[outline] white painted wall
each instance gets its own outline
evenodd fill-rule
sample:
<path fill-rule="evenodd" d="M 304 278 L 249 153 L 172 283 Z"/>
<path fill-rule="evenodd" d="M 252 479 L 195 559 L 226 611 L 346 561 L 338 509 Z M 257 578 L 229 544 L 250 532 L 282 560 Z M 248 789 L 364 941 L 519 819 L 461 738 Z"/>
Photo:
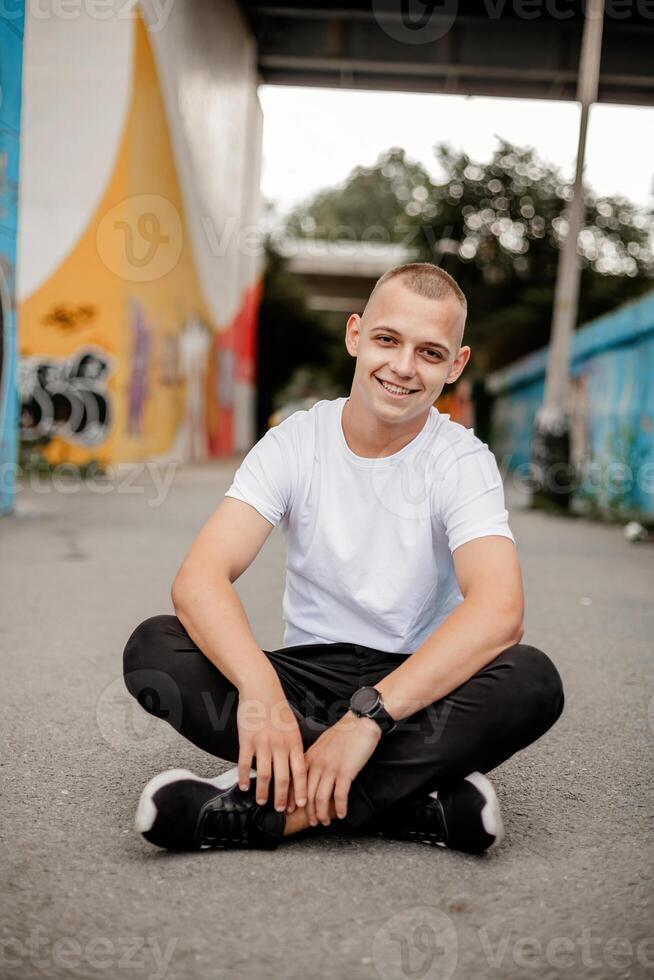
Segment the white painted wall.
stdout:
<path fill-rule="evenodd" d="M 75 245 L 98 204 L 113 171 L 129 105 L 131 86 L 133 21 L 117 17 L 123 0 L 113 0 L 112 16 L 102 20 L 92 17 L 82 3 L 71 20 L 57 17 L 47 5 L 26 4 L 21 140 L 17 296 L 19 302 L 29 296 L 54 272 Z"/>
<path fill-rule="evenodd" d="M 186 0 L 173 4 L 164 29 L 151 34 L 177 162 L 189 231 L 193 242 L 200 280 L 220 328 L 227 327 L 240 308 L 243 292 L 256 276 L 263 257 L 248 257 L 239 243 L 244 226 L 258 220 L 262 117 L 257 92 L 255 43 L 235 3 L 230 0 Z"/>

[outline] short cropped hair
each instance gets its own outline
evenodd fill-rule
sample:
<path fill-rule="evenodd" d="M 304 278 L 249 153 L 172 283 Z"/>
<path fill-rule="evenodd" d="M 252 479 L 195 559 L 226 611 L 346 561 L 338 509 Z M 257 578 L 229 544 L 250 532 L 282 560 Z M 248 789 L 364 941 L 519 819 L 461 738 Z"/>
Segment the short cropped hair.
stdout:
<path fill-rule="evenodd" d="M 467 315 L 467 301 L 465 295 L 453 277 L 443 269 L 431 263 L 418 262 L 395 266 L 383 274 L 377 281 L 367 302 L 384 283 L 399 276 L 404 284 L 415 293 L 430 299 L 445 299 L 453 295 L 458 300 Z"/>

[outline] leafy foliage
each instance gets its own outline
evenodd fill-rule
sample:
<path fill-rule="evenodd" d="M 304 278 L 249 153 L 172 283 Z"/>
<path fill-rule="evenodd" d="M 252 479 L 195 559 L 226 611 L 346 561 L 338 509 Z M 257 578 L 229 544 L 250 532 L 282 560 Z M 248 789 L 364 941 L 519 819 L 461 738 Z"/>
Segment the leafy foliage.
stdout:
<path fill-rule="evenodd" d="M 372 168 L 356 167 L 342 185 L 319 192 L 306 203 L 292 210 L 287 219 L 285 232 L 291 237 L 337 240 L 392 242 L 401 242 L 410 234 L 414 234 L 412 217 L 405 210 L 416 188 L 425 188 L 429 182 L 429 175 L 422 165 L 407 161 L 403 150 L 392 147 Z"/>
<path fill-rule="evenodd" d="M 323 191 L 291 212 L 285 225 L 288 235 L 338 240 L 395 242 L 415 250 L 415 260 L 438 263 L 455 277 L 468 298 L 469 309 L 465 340 L 474 350 L 468 370 L 474 377 L 512 361 L 548 342 L 559 253 L 567 233 L 566 210 L 572 191 L 555 166 L 540 159 L 532 147 L 520 148 L 501 138 L 489 162 L 480 163 L 442 143 L 434 147 L 442 178 L 432 178 L 421 164 L 409 161 L 402 149 L 395 147 L 383 153 L 372 168 L 356 167 L 343 185 Z M 651 289 L 654 270 L 651 235 L 654 224 L 652 209 L 641 209 L 623 197 L 598 197 L 585 188 L 585 220 L 577 245 L 582 270 L 577 324 L 586 322 Z"/>

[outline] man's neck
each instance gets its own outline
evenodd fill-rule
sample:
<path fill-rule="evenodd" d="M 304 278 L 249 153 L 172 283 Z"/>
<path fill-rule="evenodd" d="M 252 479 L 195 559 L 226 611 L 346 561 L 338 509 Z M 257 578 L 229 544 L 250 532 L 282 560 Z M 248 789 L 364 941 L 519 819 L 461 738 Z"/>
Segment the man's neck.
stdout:
<path fill-rule="evenodd" d="M 405 424 L 388 425 L 357 405 L 350 394 L 343 408 L 341 419 L 344 436 L 349 447 L 353 453 L 364 458 L 383 458 L 398 453 L 420 433 L 426 424 L 429 412 L 422 417 L 411 419 Z"/>

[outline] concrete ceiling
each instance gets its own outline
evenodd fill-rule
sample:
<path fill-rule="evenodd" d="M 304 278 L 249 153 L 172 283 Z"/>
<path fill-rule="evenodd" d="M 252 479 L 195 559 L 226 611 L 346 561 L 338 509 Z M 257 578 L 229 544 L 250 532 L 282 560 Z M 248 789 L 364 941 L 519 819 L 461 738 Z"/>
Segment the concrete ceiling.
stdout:
<path fill-rule="evenodd" d="M 585 4 L 579 0 L 449 0 L 433 3 L 411 0 L 354 0 L 346 5 L 240 0 L 239 5 L 257 41 L 260 78 L 263 83 L 360 89 L 408 91 L 540 99 L 574 100 Z M 654 0 L 606 0 L 604 32 L 598 102 L 654 105 Z"/>

